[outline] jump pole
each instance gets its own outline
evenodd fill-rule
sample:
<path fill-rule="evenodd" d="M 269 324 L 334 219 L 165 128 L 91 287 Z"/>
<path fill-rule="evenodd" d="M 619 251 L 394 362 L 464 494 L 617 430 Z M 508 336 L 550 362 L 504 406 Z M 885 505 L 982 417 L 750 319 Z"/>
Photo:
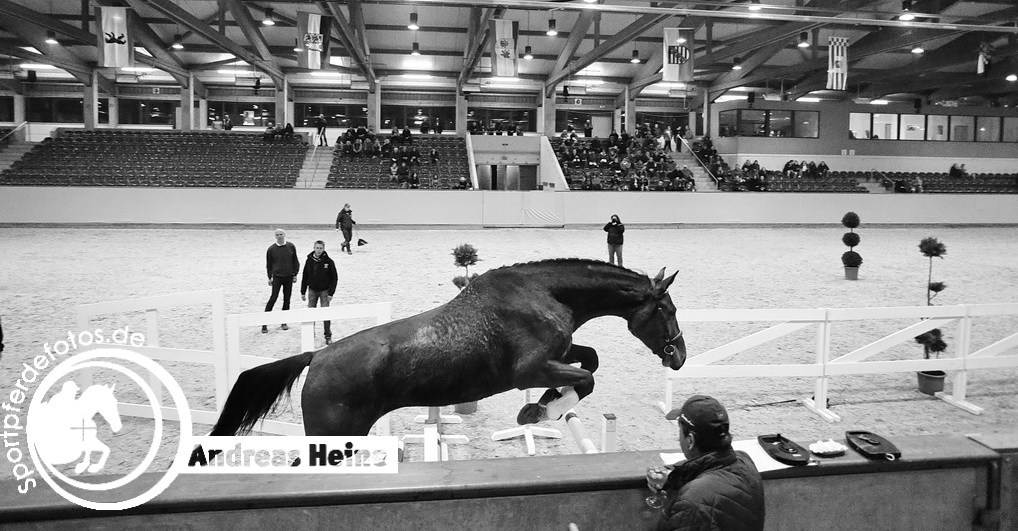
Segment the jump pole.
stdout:
<path fill-rule="evenodd" d="M 593 442 L 587 434 L 580 420 L 575 411 L 571 409 L 564 415 L 564 420 L 577 443 L 582 453 L 587 454 L 595 454 L 599 452 Z"/>
<path fill-rule="evenodd" d="M 491 436 L 491 441 L 497 441 L 510 439 L 518 437 L 522 435 L 524 438 L 528 455 L 536 455 L 535 436 L 558 439 L 562 438 L 562 433 L 556 429 L 530 425 L 524 425 L 494 432 Z M 527 388 L 524 392 L 524 404 L 529 404 L 531 401 L 531 390 Z"/>
<path fill-rule="evenodd" d="M 453 415 L 442 415 L 439 407 L 428 407 L 428 415 L 419 415 L 414 421 L 425 423 L 423 434 L 416 434 L 404 435 L 402 439 L 403 443 L 422 443 L 424 446 L 426 462 L 449 461 L 448 450 L 448 444 L 462 444 L 470 442 L 466 435 L 447 435 L 442 432 L 442 423 L 462 423 L 462 419 Z M 447 422 L 446 418 L 456 418 L 451 422 Z"/>

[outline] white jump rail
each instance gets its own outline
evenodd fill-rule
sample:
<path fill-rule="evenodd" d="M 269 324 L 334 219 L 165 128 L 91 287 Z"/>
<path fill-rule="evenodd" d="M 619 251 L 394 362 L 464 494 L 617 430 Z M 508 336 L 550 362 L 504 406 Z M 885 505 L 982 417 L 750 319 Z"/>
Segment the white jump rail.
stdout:
<path fill-rule="evenodd" d="M 536 454 L 536 448 L 535 437 L 540 437 L 558 439 L 562 438 L 562 432 L 556 429 L 538 426 L 527 424 L 528 425 L 517 426 L 497 431 L 491 434 L 491 441 L 498 441 L 511 439 L 522 436 L 524 439 L 527 454 L 532 456 Z M 532 390 L 528 388 L 524 390 L 523 404 L 526 405 L 532 402 Z"/>
<path fill-rule="evenodd" d="M 374 318 L 376 326 L 391 321 L 391 302 L 358 304 L 290 310 L 275 312 L 257 312 L 231 315 L 226 318 L 227 344 L 225 359 L 229 385 L 233 384 L 244 370 L 277 361 L 283 358 L 276 358 L 241 354 L 240 328 L 245 327 L 260 327 L 264 325 L 277 325 L 285 323 L 300 323 L 301 337 L 301 352 L 314 351 L 314 328 L 317 321 L 332 320 Z M 267 420 L 263 420 L 259 425 L 258 431 L 281 435 L 304 435 L 303 426 L 295 423 Z M 374 429 L 378 435 L 388 436 L 390 432 L 389 415 L 385 415 L 375 424 Z M 298 392 L 306 375 L 306 368 L 295 386 Z"/>
<path fill-rule="evenodd" d="M 975 352 L 971 352 L 972 318 L 979 317 L 1018 315 L 1018 303 L 882 308 L 739 310 L 679 310 L 676 316 L 678 322 L 779 322 L 770 327 L 687 359 L 683 368 L 678 371 L 664 370 L 665 396 L 659 407 L 666 412 L 672 408 L 675 379 L 704 377 L 816 377 L 814 397 L 801 399 L 805 406 L 830 422 L 840 421 L 840 417 L 827 408 L 828 380 L 834 376 L 844 375 L 946 370 L 958 371 L 953 378 L 952 393 L 936 393 L 938 398 L 974 414 L 981 414 L 982 408 L 966 401 L 967 371 L 975 369 L 1018 367 L 1018 353 L 1001 355 L 1018 346 L 1018 332 L 1013 333 Z M 750 365 L 714 365 L 728 357 L 813 325 L 817 327 L 815 363 Z M 866 360 L 896 345 L 914 340 L 916 335 L 955 322 L 957 326 L 953 356 L 939 359 L 891 360 L 870 361 Z M 916 323 L 849 352 L 832 356 L 831 339 L 833 325 L 838 322 L 916 318 Z"/>
<path fill-rule="evenodd" d="M 128 348 L 133 351 L 155 360 L 193 363 L 213 366 L 217 411 L 191 409 L 192 421 L 214 425 L 223 406 L 231 384 L 227 373 L 226 358 L 224 289 L 210 290 L 78 305 L 76 309 L 76 320 L 79 331 L 91 330 L 90 322 L 95 316 L 137 312 L 145 312 L 146 319 L 145 346 Z M 213 346 L 212 350 L 160 348 L 159 321 L 159 310 L 175 307 L 209 305 L 212 310 L 212 330 Z M 121 415 L 148 418 L 153 418 L 152 405 L 118 403 L 118 409 Z M 163 418 L 170 420 L 180 421 L 176 408 L 161 406 Z M 158 379 L 153 377 L 148 382 L 158 400 L 162 400 L 162 386 Z M 87 370 L 82 372 L 86 384 L 90 383 L 91 371 Z M 91 345 L 85 350 L 114 345 Z"/>

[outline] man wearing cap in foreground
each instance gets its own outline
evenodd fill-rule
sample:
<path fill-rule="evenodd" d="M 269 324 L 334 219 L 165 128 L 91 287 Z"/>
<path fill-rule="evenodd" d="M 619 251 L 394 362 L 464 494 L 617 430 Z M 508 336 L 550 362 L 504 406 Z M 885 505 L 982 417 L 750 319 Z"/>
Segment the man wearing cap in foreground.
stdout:
<path fill-rule="evenodd" d="M 647 480 L 651 490 L 664 490 L 669 494 L 657 526 L 657 530 L 696 530 L 759 531 L 763 529 L 765 512 L 763 485 L 760 475 L 748 454 L 732 449 L 727 410 L 715 399 L 704 395 L 694 395 L 681 406 L 665 415 L 668 420 L 677 420 L 680 428 L 680 446 L 687 460 L 678 465 L 648 469 Z"/>

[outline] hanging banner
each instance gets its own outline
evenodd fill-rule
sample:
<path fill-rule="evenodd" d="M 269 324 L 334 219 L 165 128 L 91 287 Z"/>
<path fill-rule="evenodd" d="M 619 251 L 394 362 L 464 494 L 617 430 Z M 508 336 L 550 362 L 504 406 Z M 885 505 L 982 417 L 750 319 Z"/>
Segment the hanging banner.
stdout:
<path fill-rule="evenodd" d="M 690 83 L 694 82 L 694 63 L 693 52 L 694 34 L 692 29 L 682 28 L 664 28 L 663 45 L 663 59 L 662 81 L 669 82 L 675 82 Z"/>
<path fill-rule="evenodd" d="M 848 59 L 847 55 L 848 43 L 848 37 L 829 37 L 829 52 L 828 57 L 829 61 L 828 74 L 826 88 L 830 90 L 846 90 L 848 67 Z"/>
<path fill-rule="evenodd" d="M 490 53 L 491 57 L 492 75 L 498 77 L 516 77 L 518 72 L 517 67 L 516 34 L 516 22 L 509 20 L 495 19 L 490 21 L 491 47 Z"/>
<path fill-rule="evenodd" d="M 330 57 L 330 44 L 331 18 L 325 17 L 318 13 L 297 11 L 297 22 L 298 40 L 301 50 L 298 54 L 298 68 L 319 69 L 328 68 Z"/>
<path fill-rule="evenodd" d="M 95 11 L 95 19 L 98 24 L 97 32 L 98 37 L 97 49 L 98 57 L 97 65 L 101 67 L 132 67 L 134 62 L 134 51 L 133 40 L 128 30 L 128 9 L 123 7 L 97 7 Z"/>

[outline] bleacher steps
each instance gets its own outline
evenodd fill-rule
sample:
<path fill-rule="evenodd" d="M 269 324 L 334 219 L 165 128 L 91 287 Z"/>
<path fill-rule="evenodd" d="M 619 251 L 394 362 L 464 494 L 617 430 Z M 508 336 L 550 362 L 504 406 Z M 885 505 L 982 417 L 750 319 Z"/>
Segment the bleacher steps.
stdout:
<path fill-rule="evenodd" d="M 0 172 L 10 169 L 14 163 L 21 159 L 25 154 L 33 149 L 39 143 L 29 142 L 12 141 L 8 146 L 0 151 Z"/>
<path fill-rule="evenodd" d="M 316 146 L 308 149 L 305 160 L 296 181 L 295 188 L 301 189 L 305 188 L 316 189 L 325 189 L 333 159 L 334 153 L 334 146 Z"/>
<path fill-rule="evenodd" d="M 696 183 L 696 191 L 701 192 L 714 192 L 718 191 L 716 184 L 703 167 L 699 163 L 695 157 L 686 150 L 680 152 L 671 152 L 669 153 L 675 162 L 678 169 L 681 169 L 683 165 L 688 166 L 692 172 Z"/>

